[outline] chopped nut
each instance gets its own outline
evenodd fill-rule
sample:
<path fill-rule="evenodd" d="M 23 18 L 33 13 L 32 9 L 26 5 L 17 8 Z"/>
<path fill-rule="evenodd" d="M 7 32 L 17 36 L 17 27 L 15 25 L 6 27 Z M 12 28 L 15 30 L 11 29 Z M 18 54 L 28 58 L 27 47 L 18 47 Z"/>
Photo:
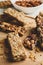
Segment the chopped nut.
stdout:
<path fill-rule="evenodd" d="M 33 61 L 35 61 L 36 57 L 35 59 L 35 54 L 32 52 L 30 52 L 29 58 Z"/>

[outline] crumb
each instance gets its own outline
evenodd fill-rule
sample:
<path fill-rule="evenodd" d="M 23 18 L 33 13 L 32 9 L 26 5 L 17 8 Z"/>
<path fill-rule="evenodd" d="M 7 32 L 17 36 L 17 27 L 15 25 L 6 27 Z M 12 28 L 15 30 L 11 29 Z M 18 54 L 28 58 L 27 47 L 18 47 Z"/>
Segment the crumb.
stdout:
<path fill-rule="evenodd" d="M 41 53 L 40 56 L 42 56 Z"/>
<path fill-rule="evenodd" d="M 33 52 L 30 52 L 29 58 L 35 62 L 35 58 L 36 60 L 35 55 Z"/>

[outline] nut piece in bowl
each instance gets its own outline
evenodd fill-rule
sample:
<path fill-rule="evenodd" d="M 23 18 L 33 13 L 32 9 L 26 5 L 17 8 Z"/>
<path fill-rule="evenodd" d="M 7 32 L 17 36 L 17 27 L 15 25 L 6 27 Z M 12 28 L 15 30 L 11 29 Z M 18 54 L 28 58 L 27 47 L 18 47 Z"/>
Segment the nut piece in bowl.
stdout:
<path fill-rule="evenodd" d="M 28 14 L 29 13 L 30 14 L 34 12 L 40 8 L 43 7 L 43 6 L 42 2 L 38 1 L 39 2 L 35 1 L 36 2 L 32 1 L 33 2 L 29 1 L 31 2 L 24 1 L 14 0 L 10 0 L 14 7 L 20 11 L 24 11 L 23 12 Z M 35 3 L 35 4 L 34 5 L 34 3 Z M 20 5 L 20 6 L 19 7 L 19 5 Z"/>
<path fill-rule="evenodd" d="M 33 0 L 35 1 L 31 0 L 29 1 L 16 1 L 15 4 L 19 5 L 17 6 L 28 7 L 35 7 L 42 4 L 43 3 L 39 0 Z"/>

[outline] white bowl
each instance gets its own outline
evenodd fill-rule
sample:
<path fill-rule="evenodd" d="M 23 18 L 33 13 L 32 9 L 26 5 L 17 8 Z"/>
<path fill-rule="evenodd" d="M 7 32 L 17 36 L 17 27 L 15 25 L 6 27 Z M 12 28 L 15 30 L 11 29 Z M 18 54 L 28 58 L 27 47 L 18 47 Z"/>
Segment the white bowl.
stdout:
<path fill-rule="evenodd" d="M 15 2 L 19 0 L 10 0 L 14 7 L 20 11 L 24 12 L 25 13 L 29 13 L 27 14 L 33 13 L 38 9 L 42 7 L 43 7 L 43 4 L 40 5 L 35 7 L 24 7 L 16 5 Z"/>

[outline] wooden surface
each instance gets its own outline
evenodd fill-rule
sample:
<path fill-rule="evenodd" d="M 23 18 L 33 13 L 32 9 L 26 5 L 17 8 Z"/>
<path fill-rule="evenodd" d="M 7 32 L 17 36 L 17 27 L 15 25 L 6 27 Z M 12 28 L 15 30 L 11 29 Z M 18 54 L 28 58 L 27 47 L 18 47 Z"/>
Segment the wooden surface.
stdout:
<path fill-rule="evenodd" d="M 35 59 L 36 57 L 35 61 L 34 61 L 29 58 L 30 50 L 26 50 L 27 55 L 27 59 L 23 61 L 19 62 L 12 62 L 14 63 L 8 62 L 5 58 L 4 53 L 3 53 L 1 52 L 5 50 L 3 48 L 2 46 L 2 50 L 0 49 L 1 50 L 0 54 L 2 53 L 2 56 L 1 54 L 0 57 L 0 65 L 43 65 L 43 52 L 39 52 L 35 53 Z M 0 44 L 4 44 L 3 41 L 3 39 L 5 39 L 7 35 L 5 33 L 1 32 L 0 33 Z M 34 52 L 33 50 L 32 53 Z"/>
<path fill-rule="evenodd" d="M 35 57 L 36 57 L 35 61 L 34 61 L 29 58 L 30 50 L 26 50 L 27 56 L 28 58 L 26 60 L 19 62 L 12 62 L 14 63 L 8 62 L 5 58 L 3 45 L 4 43 L 3 44 L 3 39 L 5 39 L 7 35 L 7 34 L 4 33 L 0 31 L 0 47 L 1 45 L 2 43 L 2 49 L 0 48 L 0 52 L 1 50 L 0 55 L 0 65 L 43 65 L 43 52 L 39 52 L 35 53 Z M 2 11 L 3 11 L 3 9 L 0 13 L 0 15 Z M 32 52 L 34 52 L 33 50 Z M 0 0 L 1 1 L 3 0 Z M 1 54 L 2 54 L 2 55 L 1 56 Z M 43 1 L 43 0 L 42 0 L 42 1 Z"/>

